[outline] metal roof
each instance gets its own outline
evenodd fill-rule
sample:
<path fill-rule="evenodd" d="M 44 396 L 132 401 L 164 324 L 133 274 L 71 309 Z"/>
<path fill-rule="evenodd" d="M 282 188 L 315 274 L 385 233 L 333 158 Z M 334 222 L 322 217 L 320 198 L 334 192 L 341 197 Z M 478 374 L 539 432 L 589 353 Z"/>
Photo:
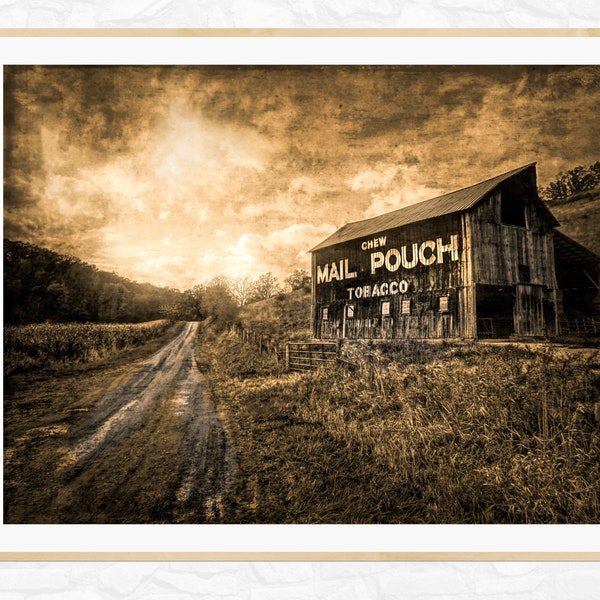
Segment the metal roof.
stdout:
<path fill-rule="evenodd" d="M 563 263 L 570 266 L 577 264 L 581 265 L 589 264 L 600 265 L 600 257 L 560 231 L 554 230 L 554 243 L 555 259 L 557 263 Z"/>
<path fill-rule="evenodd" d="M 510 178 L 531 168 L 535 168 L 536 163 L 534 162 L 468 187 L 424 201 L 372 218 L 346 224 L 322 242 L 310 250 L 311 252 L 340 243 L 364 237 L 417 222 L 470 209 L 501 183 Z"/>

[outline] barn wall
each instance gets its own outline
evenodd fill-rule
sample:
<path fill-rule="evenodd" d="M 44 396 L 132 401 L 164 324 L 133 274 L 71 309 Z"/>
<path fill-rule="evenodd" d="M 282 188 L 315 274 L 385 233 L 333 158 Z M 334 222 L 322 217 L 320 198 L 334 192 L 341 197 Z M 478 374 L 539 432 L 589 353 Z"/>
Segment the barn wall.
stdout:
<path fill-rule="evenodd" d="M 528 336 L 553 334 L 556 329 L 556 277 L 554 264 L 553 233 L 547 217 L 536 201 L 526 196 L 522 198 L 526 227 L 501 223 L 501 208 L 502 196 L 507 190 L 499 189 L 472 209 L 468 216 L 470 227 L 473 256 L 473 280 L 483 286 L 502 286 L 511 288 L 514 299 L 513 312 L 513 332 L 518 335 Z M 478 317 L 483 316 L 480 309 Z M 548 304 L 553 305 L 549 311 Z"/>
<path fill-rule="evenodd" d="M 464 301 L 459 293 L 462 284 L 465 265 L 463 258 L 463 233 L 460 215 L 450 215 L 443 218 L 422 222 L 322 249 L 313 254 L 314 333 L 315 337 L 328 339 L 343 338 L 433 338 L 460 337 L 463 333 L 461 324 Z M 409 314 L 402 314 L 402 301 L 410 301 Z M 383 302 L 389 302 L 389 315 L 382 312 Z M 442 307 L 440 311 L 440 297 L 447 298 Z M 324 320 L 322 310 L 326 306 L 328 313 Z M 417 254 L 412 254 L 416 246 Z"/>
<path fill-rule="evenodd" d="M 528 223 L 528 228 L 500 223 L 500 192 L 497 192 L 480 203 L 470 212 L 471 229 L 471 241 L 473 249 L 473 279 L 481 284 L 498 285 L 513 285 L 518 283 L 530 283 L 551 288 L 556 287 L 552 242 L 552 230 L 543 217 L 530 202 L 525 202 L 525 212 Z M 529 266 L 530 277 L 528 282 L 522 280 L 519 273 L 519 265 Z"/>
<path fill-rule="evenodd" d="M 463 248 L 461 256 L 461 262 L 462 284 L 458 291 L 458 295 L 459 311 L 462 316 L 460 323 L 460 336 L 464 338 L 473 338 L 477 337 L 476 315 L 476 287 L 473 272 L 473 250 L 472 221 L 471 216 L 468 212 L 461 215 L 461 227 L 463 243 Z"/>

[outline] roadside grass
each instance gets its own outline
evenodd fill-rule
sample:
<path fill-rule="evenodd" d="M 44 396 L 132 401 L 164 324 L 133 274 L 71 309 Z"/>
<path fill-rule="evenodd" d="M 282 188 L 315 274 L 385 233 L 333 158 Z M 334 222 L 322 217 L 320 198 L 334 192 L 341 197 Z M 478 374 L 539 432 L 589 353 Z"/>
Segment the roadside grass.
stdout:
<path fill-rule="evenodd" d="M 543 348 L 449 344 L 367 344 L 345 348 L 359 365 L 352 373 L 341 367 L 328 367 L 312 373 L 285 374 L 272 357 L 259 354 L 230 334 L 215 335 L 203 331 L 196 350 L 213 399 L 228 422 L 238 461 L 237 477 L 225 502 L 224 522 L 245 523 L 594 523 L 600 518 L 600 358 L 598 353 L 578 356 Z"/>

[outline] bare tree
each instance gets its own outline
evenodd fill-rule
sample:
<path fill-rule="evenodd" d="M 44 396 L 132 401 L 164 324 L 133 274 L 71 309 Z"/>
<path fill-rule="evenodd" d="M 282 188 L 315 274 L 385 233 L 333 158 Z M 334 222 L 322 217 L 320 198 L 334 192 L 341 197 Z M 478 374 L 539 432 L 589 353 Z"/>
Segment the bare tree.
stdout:
<path fill-rule="evenodd" d="M 231 279 L 231 291 L 239 306 L 243 306 L 247 304 L 250 298 L 252 292 L 252 288 L 254 283 L 251 277 L 247 276 Z"/>

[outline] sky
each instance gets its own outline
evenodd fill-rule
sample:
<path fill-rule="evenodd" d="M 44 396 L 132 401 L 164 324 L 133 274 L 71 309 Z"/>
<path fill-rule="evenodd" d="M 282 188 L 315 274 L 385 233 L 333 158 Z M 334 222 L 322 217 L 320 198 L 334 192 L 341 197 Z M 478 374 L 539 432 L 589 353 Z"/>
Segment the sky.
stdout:
<path fill-rule="evenodd" d="M 134 280 L 186 290 L 217 275 L 238 278 L 272 272 L 281 281 L 296 268 L 310 269 L 310 249 L 347 222 L 360 220 L 467 186 L 531 162 L 538 162 L 538 185 L 546 186 L 561 171 L 600 160 L 600 66 L 493 66 L 295 66 L 77 67 L 11 66 L 4 69 L 4 236 L 71 255 Z"/>

